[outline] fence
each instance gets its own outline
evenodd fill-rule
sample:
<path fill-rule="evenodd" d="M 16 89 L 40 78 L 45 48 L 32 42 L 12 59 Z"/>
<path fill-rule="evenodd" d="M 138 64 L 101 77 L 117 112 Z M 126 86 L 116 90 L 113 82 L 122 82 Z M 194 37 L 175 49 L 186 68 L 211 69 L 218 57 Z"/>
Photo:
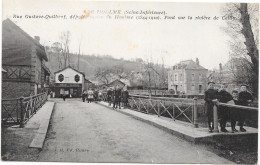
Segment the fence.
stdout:
<path fill-rule="evenodd" d="M 2 102 L 2 125 L 6 126 L 11 125 L 20 124 L 20 127 L 23 127 L 28 121 L 47 100 L 47 92 L 43 93 L 28 97 L 24 97 L 13 99 L 3 99 Z"/>
<path fill-rule="evenodd" d="M 232 108 L 241 109 L 248 111 L 251 111 L 259 113 L 258 112 L 258 108 L 246 106 L 235 105 L 223 103 L 219 103 L 218 101 L 213 101 L 214 105 L 213 110 L 213 117 L 214 127 L 213 132 L 219 132 L 218 125 L 218 107 L 221 106 Z"/>
<path fill-rule="evenodd" d="M 204 109 L 204 100 L 200 99 L 200 100 L 195 97 L 193 99 L 183 98 L 158 97 L 153 97 L 149 98 L 149 96 L 141 95 L 130 95 L 128 100 L 131 109 L 144 113 L 151 114 L 155 114 L 159 116 L 165 116 L 171 118 L 174 120 L 180 120 L 188 122 L 192 124 L 196 127 L 199 125 L 203 127 L 207 127 L 207 119 L 206 112 Z M 247 121 L 253 121 L 253 124 L 248 126 L 257 127 L 257 121 L 254 121 L 255 117 L 255 112 L 258 112 L 258 108 L 243 106 L 234 105 L 221 103 L 216 103 L 214 117 L 214 122 L 215 120 L 214 126 L 217 126 L 218 120 L 217 111 L 218 105 L 226 106 L 232 108 L 236 108 L 240 109 L 249 110 L 254 117 L 250 116 Z M 107 99 L 107 94 L 103 92 L 103 100 L 106 101 Z M 216 127 L 214 132 L 218 132 L 218 128 Z"/>
<path fill-rule="evenodd" d="M 145 113 L 151 114 L 155 114 L 159 117 L 163 115 L 167 116 L 173 119 L 174 120 L 179 120 L 186 121 L 194 125 L 195 128 L 198 128 L 198 110 L 197 112 L 198 103 L 197 98 L 190 99 L 184 98 L 173 98 L 157 97 L 153 97 L 149 98 L 148 96 L 132 95 L 130 95 L 129 100 L 129 104 L 131 108 L 132 109 Z"/>
<path fill-rule="evenodd" d="M 152 91 L 146 90 L 129 90 L 129 93 L 133 95 L 144 95 L 149 96 L 151 91 L 151 95 L 154 96 L 162 96 L 166 97 L 183 98 L 192 98 L 196 97 L 200 99 L 204 98 L 204 95 L 202 94 L 173 94 L 171 91 L 167 90 L 150 90 Z"/>

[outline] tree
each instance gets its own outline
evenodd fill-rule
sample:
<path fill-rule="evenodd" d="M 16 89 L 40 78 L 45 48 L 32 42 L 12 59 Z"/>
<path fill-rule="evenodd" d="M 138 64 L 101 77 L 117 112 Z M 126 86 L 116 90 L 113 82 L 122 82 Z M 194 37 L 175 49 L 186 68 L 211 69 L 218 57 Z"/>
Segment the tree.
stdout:
<path fill-rule="evenodd" d="M 70 41 L 71 33 L 68 31 L 64 32 L 62 32 L 60 36 L 61 44 L 61 50 L 64 62 L 64 67 L 70 66 L 70 58 L 69 49 Z"/>
<path fill-rule="evenodd" d="M 112 73 L 111 69 L 107 68 L 101 68 L 99 67 L 96 71 L 95 76 L 98 80 L 105 84 L 107 84 L 111 81 L 112 77 L 113 77 L 111 71 Z"/>
<path fill-rule="evenodd" d="M 258 71 L 259 53 L 258 48 L 259 38 L 258 40 L 259 32 L 258 28 L 259 20 L 259 8 L 258 4 L 236 3 L 228 3 L 223 9 L 225 16 L 231 18 L 235 19 L 228 19 L 227 22 L 228 26 L 225 30 L 227 34 L 228 34 L 232 37 L 232 41 L 230 41 L 230 54 L 231 58 L 243 58 L 248 62 L 244 63 L 241 63 L 241 68 L 247 71 L 246 77 L 237 76 L 237 83 L 244 79 L 251 87 L 254 95 L 257 96 L 258 92 Z"/>
<path fill-rule="evenodd" d="M 61 59 L 62 44 L 60 42 L 56 42 L 52 44 L 51 47 L 52 51 L 53 51 L 59 55 L 57 57 L 59 69 L 62 69 L 63 64 L 62 66 L 62 59 L 61 61 L 62 57 Z"/>

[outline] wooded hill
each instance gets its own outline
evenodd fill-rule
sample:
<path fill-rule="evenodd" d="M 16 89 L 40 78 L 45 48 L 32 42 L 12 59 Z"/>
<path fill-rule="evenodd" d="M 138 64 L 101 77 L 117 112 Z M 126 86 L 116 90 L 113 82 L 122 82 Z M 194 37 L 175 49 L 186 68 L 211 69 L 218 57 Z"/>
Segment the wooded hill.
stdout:
<path fill-rule="evenodd" d="M 70 53 L 68 62 L 70 66 L 84 73 L 85 73 L 86 78 L 93 82 L 100 84 L 106 84 L 116 79 L 121 79 L 121 78 L 130 80 L 135 83 L 141 85 L 141 84 L 147 86 L 149 83 L 148 76 L 150 73 L 150 77 L 153 81 L 152 86 L 159 86 L 160 83 L 163 84 L 165 85 L 167 77 L 167 69 L 165 69 L 163 65 L 156 64 L 150 63 L 149 66 L 153 69 L 148 69 L 146 63 L 141 59 L 128 60 L 112 58 L 114 57 L 107 55 L 100 56 L 92 55 L 79 55 L 79 70 L 78 67 L 78 55 Z M 63 62 L 64 60 L 61 52 L 55 52 L 50 49 L 46 49 L 47 55 L 49 60 L 45 65 L 50 69 L 53 80 L 54 72 L 62 69 L 66 67 Z M 159 81 L 163 80 L 163 82 Z"/>

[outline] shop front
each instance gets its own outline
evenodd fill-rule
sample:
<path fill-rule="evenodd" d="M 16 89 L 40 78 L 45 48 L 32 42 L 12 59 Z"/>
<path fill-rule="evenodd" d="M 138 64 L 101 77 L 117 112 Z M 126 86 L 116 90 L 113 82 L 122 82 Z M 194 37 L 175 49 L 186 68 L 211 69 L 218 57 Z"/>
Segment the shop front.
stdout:
<path fill-rule="evenodd" d="M 64 94 L 68 95 L 66 96 L 72 98 L 77 98 L 81 97 L 82 91 L 82 84 L 55 84 L 54 91 L 55 93 L 55 97 L 57 98 L 61 98 Z"/>

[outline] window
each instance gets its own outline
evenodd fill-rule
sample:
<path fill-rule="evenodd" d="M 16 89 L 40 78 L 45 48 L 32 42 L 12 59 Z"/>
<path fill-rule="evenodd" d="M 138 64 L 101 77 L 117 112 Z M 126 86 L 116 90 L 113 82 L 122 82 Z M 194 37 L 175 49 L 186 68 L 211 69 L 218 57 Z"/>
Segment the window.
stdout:
<path fill-rule="evenodd" d="M 199 93 L 202 93 L 202 85 L 199 85 Z"/>
<path fill-rule="evenodd" d="M 79 82 L 80 80 L 80 76 L 79 75 L 75 75 L 74 79 L 76 81 L 74 82 Z"/>
<path fill-rule="evenodd" d="M 193 91 L 195 91 L 195 85 L 193 83 L 191 89 Z"/>
<path fill-rule="evenodd" d="M 202 74 L 199 74 L 199 80 L 201 83 L 202 79 Z"/>
<path fill-rule="evenodd" d="M 58 79 L 61 83 L 64 79 L 64 75 L 60 74 L 58 77 Z"/>
<path fill-rule="evenodd" d="M 192 81 L 196 80 L 195 79 L 195 74 L 193 72 L 192 77 Z"/>

